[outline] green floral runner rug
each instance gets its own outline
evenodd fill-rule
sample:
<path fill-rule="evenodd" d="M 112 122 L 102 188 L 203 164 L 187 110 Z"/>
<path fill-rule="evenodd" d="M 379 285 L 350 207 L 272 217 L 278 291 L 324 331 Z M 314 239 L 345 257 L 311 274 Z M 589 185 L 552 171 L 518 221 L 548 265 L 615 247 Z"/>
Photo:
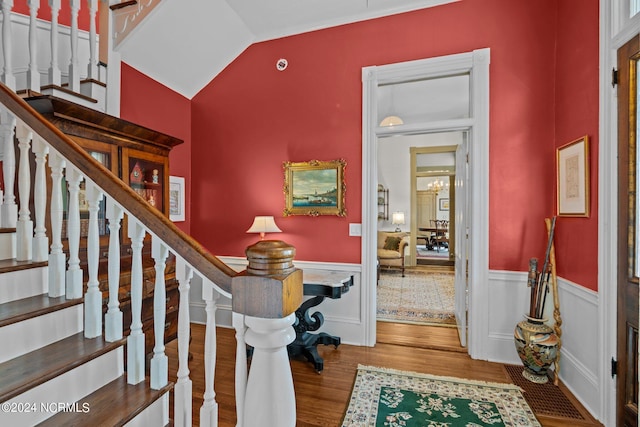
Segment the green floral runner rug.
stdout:
<path fill-rule="evenodd" d="M 349 405 L 345 414 L 342 427 L 464 427 L 497 426 L 540 427 L 539 423 L 523 397 L 519 387 L 511 384 L 491 383 L 439 376 L 359 365 Z"/>

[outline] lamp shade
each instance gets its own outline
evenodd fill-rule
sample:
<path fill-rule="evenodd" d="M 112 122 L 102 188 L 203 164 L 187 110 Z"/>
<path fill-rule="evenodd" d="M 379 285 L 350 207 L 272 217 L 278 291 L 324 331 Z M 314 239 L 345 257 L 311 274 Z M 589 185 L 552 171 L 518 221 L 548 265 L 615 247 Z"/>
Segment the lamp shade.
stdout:
<path fill-rule="evenodd" d="M 394 212 L 392 215 L 392 224 L 405 224 L 405 217 L 404 212 Z"/>
<path fill-rule="evenodd" d="M 400 117 L 393 115 L 391 115 L 386 117 L 381 121 L 380 126 L 383 127 L 388 127 L 393 126 L 400 125 L 404 124 L 402 119 Z"/>
<path fill-rule="evenodd" d="M 251 227 L 247 231 L 247 233 L 260 233 L 261 239 L 265 239 L 264 238 L 265 233 L 282 232 L 275 223 L 273 216 L 256 216 Z"/>

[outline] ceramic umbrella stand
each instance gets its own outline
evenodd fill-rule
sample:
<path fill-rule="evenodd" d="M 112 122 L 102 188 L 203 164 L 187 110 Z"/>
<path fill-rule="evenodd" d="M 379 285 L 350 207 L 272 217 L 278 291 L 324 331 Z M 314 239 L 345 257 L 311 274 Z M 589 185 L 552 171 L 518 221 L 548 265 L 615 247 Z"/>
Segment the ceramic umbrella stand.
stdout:
<path fill-rule="evenodd" d="M 525 378 L 533 382 L 542 384 L 548 381 L 548 371 L 551 365 L 556 361 L 558 353 L 558 339 L 552 328 L 545 324 L 545 319 L 537 319 L 525 316 L 526 319 L 517 324 L 514 332 L 515 346 L 518 354 L 524 366 L 522 374 Z"/>

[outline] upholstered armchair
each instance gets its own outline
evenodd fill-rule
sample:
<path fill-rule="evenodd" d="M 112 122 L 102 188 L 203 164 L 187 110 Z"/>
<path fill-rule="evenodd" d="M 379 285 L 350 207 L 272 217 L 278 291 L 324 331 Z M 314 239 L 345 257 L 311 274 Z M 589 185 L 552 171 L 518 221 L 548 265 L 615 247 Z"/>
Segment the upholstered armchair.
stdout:
<path fill-rule="evenodd" d="M 384 267 L 389 268 L 400 268 L 403 278 L 405 271 L 405 249 L 409 242 L 409 233 L 403 232 L 378 231 L 377 251 L 378 265 L 379 269 Z"/>

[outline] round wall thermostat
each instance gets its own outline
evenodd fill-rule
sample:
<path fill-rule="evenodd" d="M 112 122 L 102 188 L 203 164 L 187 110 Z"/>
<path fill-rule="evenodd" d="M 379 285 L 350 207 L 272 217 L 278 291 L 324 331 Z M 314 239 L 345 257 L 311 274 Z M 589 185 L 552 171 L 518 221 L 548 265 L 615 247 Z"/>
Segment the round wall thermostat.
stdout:
<path fill-rule="evenodd" d="M 283 71 L 287 68 L 288 64 L 288 62 L 286 59 L 282 58 L 278 60 L 276 66 L 277 70 L 282 71 Z"/>

